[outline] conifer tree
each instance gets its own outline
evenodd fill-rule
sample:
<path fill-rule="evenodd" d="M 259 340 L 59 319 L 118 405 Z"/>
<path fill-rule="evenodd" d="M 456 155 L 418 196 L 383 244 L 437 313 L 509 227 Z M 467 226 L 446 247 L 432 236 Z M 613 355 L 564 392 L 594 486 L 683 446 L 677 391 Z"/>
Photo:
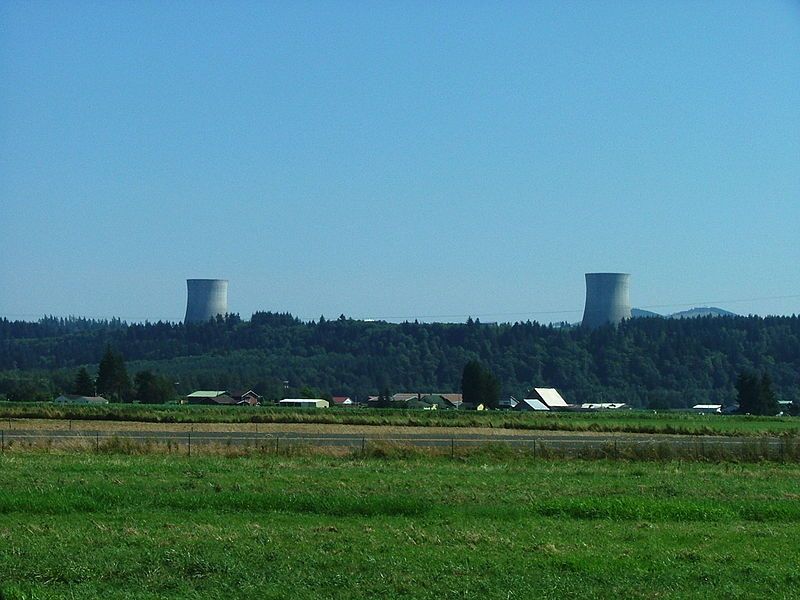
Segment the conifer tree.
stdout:
<path fill-rule="evenodd" d="M 112 396 L 110 398 L 119 401 L 126 401 L 130 400 L 131 386 L 124 360 L 121 354 L 114 352 L 109 345 L 104 355 L 99 364 L 98 375 L 96 382 L 97 394 Z"/>
<path fill-rule="evenodd" d="M 76 374 L 75 381 L 73 387 L 73 393 L 82 396 L 94 396 L 95 394 L 94 383 L 85 367 L 81 367 Z"/>

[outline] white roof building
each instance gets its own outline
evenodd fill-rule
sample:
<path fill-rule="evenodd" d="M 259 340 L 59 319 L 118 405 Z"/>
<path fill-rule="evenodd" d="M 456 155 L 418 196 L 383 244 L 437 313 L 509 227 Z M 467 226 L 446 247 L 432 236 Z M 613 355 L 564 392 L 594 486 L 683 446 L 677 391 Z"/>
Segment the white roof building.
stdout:
<path fill-rule="evenodd" d="M 564 408 L 569 407 L 567 403 L 555 388 L 534 388 L 534 391 L 540 400 L 550 408 Z"/>
<path fill-rule="evenodd" d="M 187 398 L 215 398 L 226 394 L 225 390 L 220 391 L 218 390 L 200 390 L 188 394 Z"/>
<path fill-rule="evenodd" d="M 548 411 L 551 409 L 549 407 L 538 399 L 528 398 L 518 402 L 514 408 L 515 410 L 526 411 L 532 410 L 537 411 Z"/>
<path fill-rule="evenodd" d="M 322 399 L 308 399 L 304 398 L 300 399 L 294 399 L 288 398 L 280 401 L 278 405 L 299 408 L 329 408 L 329 401 Z"/>

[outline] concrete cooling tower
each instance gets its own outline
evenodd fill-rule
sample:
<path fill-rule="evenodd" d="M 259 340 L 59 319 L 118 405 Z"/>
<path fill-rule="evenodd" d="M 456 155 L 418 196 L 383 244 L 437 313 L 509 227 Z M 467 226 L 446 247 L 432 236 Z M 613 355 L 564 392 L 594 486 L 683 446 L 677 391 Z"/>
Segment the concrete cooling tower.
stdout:
<path fill-rule="evenodd" d="M 582 325 L 593 329 L 606 324 L 618 324 L 621 320 L 631 318 L 631 309 L 629 295 L 630 274 L 624 273 L 585 273 L 586 283 L 586 299 Z"/>
<path fill-rule="evenodd" d="M 184 322 L 204 322 L 219 315 L 223 315 L 228 312 L 227 303 L 228 280 L 210 279 L 187 279 L 187 306 Z"/>

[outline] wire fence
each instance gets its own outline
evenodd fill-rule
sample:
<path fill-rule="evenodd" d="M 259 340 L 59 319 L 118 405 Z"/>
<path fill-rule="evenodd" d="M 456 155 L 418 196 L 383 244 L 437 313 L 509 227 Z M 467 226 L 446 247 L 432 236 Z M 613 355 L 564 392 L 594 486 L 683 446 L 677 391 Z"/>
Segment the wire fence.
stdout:
<path fill-rule="evenodd" d="M 288 454 L 318 450 L 337 450 L 342 453 L 389 457 L 416 454 L 448 455 L 454 458 L 483 453 L 527 455 L 534 458 L 620 459 L 635 460 L 671 460 L 800 461 L 800 441 L 797 437 L 725 438 L 702 436 L 683 436 L 649 438 L 573 436 L 468 436 L 404 435 L 381 437 L 342 434 L 312 435 L 264 433 L 220 432 L 42 431 L 0 430 L 0 452 L 29 448 L 56 449 L 77 449 L 111 452 L 141 453 L 160 450 L 172 453 L 199 454 L 227 449 L 265 453 Z"/>

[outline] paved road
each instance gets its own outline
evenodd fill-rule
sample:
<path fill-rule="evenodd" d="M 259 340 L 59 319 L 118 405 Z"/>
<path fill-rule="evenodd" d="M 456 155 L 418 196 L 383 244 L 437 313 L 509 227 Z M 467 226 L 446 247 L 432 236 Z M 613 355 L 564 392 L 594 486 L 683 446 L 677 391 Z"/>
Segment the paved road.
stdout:
<path fill-rule="evenodd" d="M 82 439 L 97 443 L 114 438 L 120 438 L 143 442 L 171 443 L 180 446 L 211 444 L 260 446 L 282 448 L 299 445 L 360 448 L 377 441 L 424 447 L 436 447 L 465 448 L 488 444 L 501 444 L 511 446 L 555 450 L 577 454 L 583 451 L 596 451 L 619 452 L 632 447 L 660 446 L 701 455 L 724 449 L 730 451 L 758 448 L 761 452 L 778 454 L 783 451 L 781 438 L 751 438 L 715 436 L 692 436 L 632 434 L 591 434 L 566 432 L 557 434 L 518 433 L 514 435 L 469 433 L 443 434 L 434 430 L 423 433 L 393 433 L 388 436 L 380 436 L 346 433 L 323 433 L 284 431 L 263 433 L 245 432 L 215 432 L 135 431 L 110 431 L 76 430 L 70 431 L 36 430 L 7 430 L 2 433 L 2 443 L 55 443 L 71 440 Z"/>

